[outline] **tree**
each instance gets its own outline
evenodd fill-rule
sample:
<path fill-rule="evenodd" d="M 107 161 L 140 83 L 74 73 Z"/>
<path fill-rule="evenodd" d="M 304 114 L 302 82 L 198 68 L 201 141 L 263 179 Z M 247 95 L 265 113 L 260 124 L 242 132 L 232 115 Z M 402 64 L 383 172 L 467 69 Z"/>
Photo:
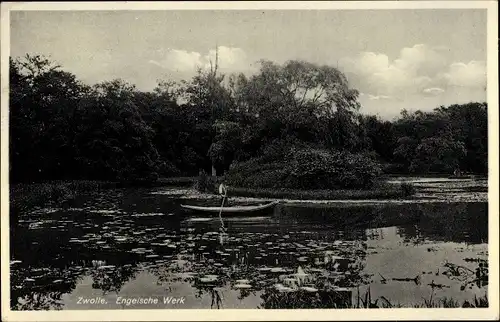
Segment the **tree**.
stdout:
<path fill-rule="evenodd" d="M 419 111 L 413 113 L 403 112 L 401 118 L 394 123 L 394 134 L 399 137 L 394 153 L 398 161 L 405 165 L 406 170 L 424 172 L 430 171 L 445 172 L 453 171 L 455 167 L 459 167 L 462 171 L 467 171 L 479 173 L 487 173 L 487 105 L 483 103 L 471 103 L 459 105 L 455 104 L 448 107 L 441 106 L 430 112 L 426 113 Z"/>
<path fill-rule="evenodd" d="M 461 160 L 466 154 L 465 146 L 462 142 L 453 140 L 445 137 L 432 137 L 421 140 L 423 141 L 415 148 L 415 156 L 410 165 L 410 172 L 428 172 L 451 173 L 459 166 Z"/>
<path fill-rule="evenodd" d="M 75 108 L 80 100 L 86 95 L 88 88 L 78 81 L 74 75 L 63 71 L 56 65 L 44 57 L 27 55 L 22 59 L 10 60 L 10 154 L 12 170 L 11 181 L 35 180 L 39 178 L 67 178 L 73 171 L 75 152 L 72 145 L 73 131 L 75 124 Z"/>
<path fill-rule="evenodd" d="M 108 81 L 94 86 L 88 100 L 89 105 L 85 107 L 90 113 L 83 114 L 78 139 L 78 144 L 82 149 L 80 161 L 84 165 L 88 165 L 89 176 L 97 178 L 128 180 L 142 180 L 157 177 L 161 164 L 158 153 L 152 142 L 154 131 L 143 119 L 140 111 L 134 100 L 135 94 L 135 87 L 120 80 Z"/>
<path fill-rule="evenodd" d="M 299 140 L 314 143 L 323 143 L 332 148 L 353 148 L 356 140 L 354 136 L 355 114 L 359 107 L 357 100 L 358 92 L 349 88 L 347 80 L 343 74 L 333 67 L 317 65 L 301 61 L 288 61 L 283 66 L 267 61 L 261 61 L 261 67 L 259 73 L 248 79 L 242 75 L 233 78 L 235 99 L 238 104 L 238 111 L 250 120 L 248 127 L 252 130 L 245 132 L 256 139 L 247 139 L 248 142 L 261 141 L 264 145 L 278 139 L 293 137 Z"/>

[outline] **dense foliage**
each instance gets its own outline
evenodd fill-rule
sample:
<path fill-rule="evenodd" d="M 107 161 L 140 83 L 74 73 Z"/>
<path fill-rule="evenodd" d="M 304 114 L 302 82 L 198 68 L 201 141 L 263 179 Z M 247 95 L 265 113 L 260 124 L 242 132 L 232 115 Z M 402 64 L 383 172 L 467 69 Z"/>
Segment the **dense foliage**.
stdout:
<path fill-rule="evenodd" d="M 236 164 L 229 172 L 227 177 L 229 184 L 240 187 L 259 188 L 280 188 L 315 189 L 368 188 L 372 186 L 381 172 L 379 165 L 370 155 L 345 151 L 314 150 L 309 148 L 303 149 L 292 148 L 283 157 L 274 160 L 264 157 L 252 159 L 248 161 Z"/>
<path fill-rule="evenodd" d="M 464 172 L 487 173 L 487 107 L 485 103 L 473 103 L 438 108 L 431 112 L 402 113 L 399 119 L 391 122 L 359 114 L 358 92 L 350 88 L 344 75 L 333 67 L 317 65 L 301 61 L 290 61 L 282 65 L 262 60 L 259 72 L 249 77 L 242 74 L 225 77 L 218 72 L 216 63 L 209 71 L 201 70 L 190 80 L 179 83 L 160 81 L 152 92 L 144 92 L 119 79 L 92 85 L 85 84 L 44 57 L 27 55 L 10 61 L 10 182 L 20 182 L 62 179 L 90 179 L 131 181 L 144 180 L 151 181 L 161 177 L 198 175 L 201 169 L 209 173 L 213 164 L 218 174 L 226 174 L 235 183 L 249 187 L 292 187 L 296 188 L 369 187 L 380 172 L 378 164 L 383 164 L 385 171 L 406 173 L 451 172 L 458 168 Z"/>

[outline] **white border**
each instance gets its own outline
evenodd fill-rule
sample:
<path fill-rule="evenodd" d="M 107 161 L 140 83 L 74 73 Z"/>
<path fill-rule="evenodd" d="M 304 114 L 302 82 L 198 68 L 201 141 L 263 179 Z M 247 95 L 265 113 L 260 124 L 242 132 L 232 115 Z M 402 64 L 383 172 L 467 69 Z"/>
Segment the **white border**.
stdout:
<path fill-rule="evenodd" d="M 1 3 L 1 82 L 2 86 L 1 107 L 1 233 L 1 262 L 2 320 L 9 321 L 152 321 L 171 320 L 175 321 L 216 320 L 224 321 L 235 320 L 264 321 L 279 320 L 293 321 L 306 320 L 410 320 L 430 319 L 434 320 L 457 319 L 465 320 L 478 319 L 499 319 L 499 278 L 498 229 L 499 225 L 498 210 L 498 135 L 499 131 L 498 124 L 498 5 L 497 1 L 378 1 L 318 2 L 314 1 L 294 2 L 250 2 L 242 1 L 238 2 L 102 2 Z M 489 165 L 489 257 L 490 280 L 488 293 L 490 307 L 486 309 L 385 309 L 368 310 L 364 309 L 332 310 L 249 310 L 107 310 L 23 312 L 10 310 L 9 270 L 8 207 L 9 194 L 8 186 L 8 64 L 10 45 L 10 28 L 9 11 L 14 10 L 175 10 L 199 10 L 216 9 L 233 10 L 256 9 L 294 10 L 313 9 L 318 10 L 341 9 L 471 9 L 487 8 L 488 28 L 488 56 L 487 61 L 488 77 Z"/>

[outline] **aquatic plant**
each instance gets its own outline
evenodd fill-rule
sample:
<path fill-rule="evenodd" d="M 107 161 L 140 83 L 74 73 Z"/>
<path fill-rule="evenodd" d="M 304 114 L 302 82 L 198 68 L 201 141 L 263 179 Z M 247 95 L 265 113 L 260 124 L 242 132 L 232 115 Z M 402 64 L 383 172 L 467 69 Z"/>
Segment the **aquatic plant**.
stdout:
<path fill-rule="evenodd" d="M 474 303 L 470 303 L 470 302 L 466 300 L 463 304 L 462 307 L 467 308 L 488 308 L 489 306 L 488 298 L 486 296 L 480 297 L 474 296 Z"/>
<path fill-rule="evenodd" d="M 323 291 L 321 290 L 312 292 L 305 289 L 300 289 L 292 291 L 278 288 L 266 288 L 261 296 L 262 302 L 259 308 L 268 309 L 296 309 L 305 308 L 309 309 L 314 308 L 349 308 L 351 305 L 351 295 L 349 291 L 343 291 L 327 290 Z"/>
<path fill-rule="evenodd" d="M 488 269 L 488 264 L 487 260 L 481 259 L 477 259 L 477 266 L 475 270 L 469 268 L 464 266 L 448 262 L 443 265 L 445 269 L 442 274 L 453 280 L 457 280 L 463 282 L 460 288 L 463 292 L 467 287 L 472 287 L 473 284 L 480 288 L 488 285 L 489 276 Z"/>
<path fill-rule="evenodd" d="M 358 289 L 356 300 L 350 308 L 400 308 L 404 307 L 423 308 L 471 308 L 488 307 L 488 299 L 486 295 L 480 297 L 474 296 L 474 301 L 472 302 L 466 300 L 461 303 L 457 300 L 450 297 L 445 297 L 436 299 L 434 296 L 434 289 L 432 289 L 429 298 L 422 298 L 423 302 L 410 303 L 405 305 L 399 302 L 395 303 L 383 296 L 381 296 L 373 301 L 372 300 L 370 286 L 362 296 Z"/>

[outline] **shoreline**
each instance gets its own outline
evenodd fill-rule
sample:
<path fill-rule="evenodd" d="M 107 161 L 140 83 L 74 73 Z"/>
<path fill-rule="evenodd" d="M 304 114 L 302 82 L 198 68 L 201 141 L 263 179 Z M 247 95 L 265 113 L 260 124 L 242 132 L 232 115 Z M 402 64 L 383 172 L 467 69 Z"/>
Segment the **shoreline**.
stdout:
<path fill-rule="evenodd" d="M 474 202 L 488 202 L 488 198 L 487 193 L 477 193 L 459 196 L 455 193 L 453 193 L 454 198 L 442 198 L 445 197 L 452 197 L 452 195 L 446 195 L 430 197 L 425 195 L 419 195 L 418 193 L 410 198 L 388 199 L 302 199 L 282 198 L 260 197 L 249 197 L 234 195 L 227 198 L 234 203 L 257 202 L 268 202 L 278 200 L 280 204 L 295 205 L 303 204 L 312 205 L 347 204 L 352 205 L 389 204 L 434 203 Z M 189 189 L 175 188 L 171 187 L 166 190 L 149 192 L 154 195 L 170 196 L 182 200 L 196 200 L 211 201 L 220 200 L 220 196 L 208 193 L 201 193 L 193 189 Z"/>
<path fill-rule="evenodd" d="M 313 208 L 338 207 L 350 207 L 374 205 L 390 205 L 446 203 L 488 203 L 488 186 L 485 180 L 481 185 L 479 180 L 447 179 L 447 185 L 443 187 L 443 178 L 436 178 L 431 183 L 426 179 L 423 183 L 420 177 L 406 177 L 404 182 L 410 182 L 415 189 L 414 195 L 404 197 L 400 181 L 388 184 L 384 189 L 364 190 L 325 190 L 321 191 L 307 190 L 290 190 L 252 189 L 228 187 L 228 203 L 236 205 L 265 203 L 278 200 L 280 204 L 288 206 L 301 206 Z M 41 183 L 19 183 L 11 185 L 9 198 L 11 217 L 14 223 L 18 220 L 21 213 L 28 212 L 36 207 L 49 208 L 63 208 L 80 194 L 94 194 L 110 189 L 146 189 L 148 194 L 174 198 L 182 202 L 192 202 L 202 205 L 219 204 L 221 197 L 214 193 L 203 193 L 198 191 L 191 185 L 178 184 L 174 185 L 168 185 L 163 181 L 157 182 L 153 185 L 127 185 L 106 181 L 76 180 L 74 181 L 49 181 Z M 173 178 L 177 183 L 190 181 L 194 178 Z"/>
<path fill-rule="evenodd" d="M 431 180 L 424 180 L 420 177 L 406 177 L 402 181 L 387 178 L 388 188 L 369 190 L 301 190 L 254 189 L 230 187 L 228 193 L 229 200 L 237 203 L 248 202 L 265 202 L 276 200 L 288 204 L 316 204 L 320 205 L 335 204 L 385 204 L 389 203 L 398 204 L 439 202 L 488 202 L 488 183 L 482 178 L 478 180 L 464 179 L 448 179 L 435 177 Z M 72 198 L 77 194 L 84 193 L 94 193 L 100 190 L 136 188 L 151 189 L 150 194 L 157 195 L 164 195 L 186 200 L 203 200 L 207 201 L 220 199 L 219 195 L 212 193 L 203 193 L 195 190 L 190 183 L 196 178 L 190 177 L 171 178 L 167 181 L 163 180 L 145 185 L 130 185 L 116 182 L 84 180 L 64 181 L 49 181 L 38 183 L 18 183 L 10 185 L 10 204 L 30 208 L 30 204 L 49 203 L 59 203 Z M 415 188 L 415 194 L 408 196 L 404 196 L 399 185 L 404 182 L 411 183 Z"/>

